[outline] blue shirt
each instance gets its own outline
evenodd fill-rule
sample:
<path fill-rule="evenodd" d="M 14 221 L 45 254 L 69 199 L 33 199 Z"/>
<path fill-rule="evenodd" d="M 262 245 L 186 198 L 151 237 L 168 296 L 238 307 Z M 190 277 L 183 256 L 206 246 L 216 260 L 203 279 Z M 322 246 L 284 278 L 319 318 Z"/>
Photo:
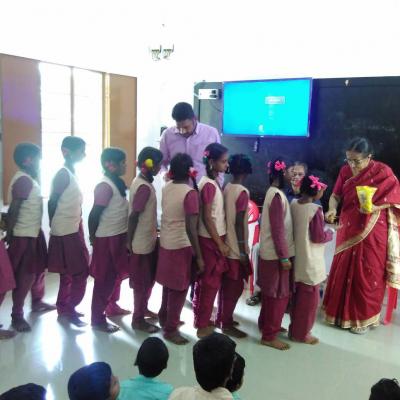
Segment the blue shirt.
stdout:
<path fill-rule="evenodd" d="M 173 390 L 173 386 L 157 380 L 153 378 L 148 378 L 141 375 L 137 377 L 127 380 L 120 382 L 120 392 L 118 400 L 167 400 L 172 392 Z"/>

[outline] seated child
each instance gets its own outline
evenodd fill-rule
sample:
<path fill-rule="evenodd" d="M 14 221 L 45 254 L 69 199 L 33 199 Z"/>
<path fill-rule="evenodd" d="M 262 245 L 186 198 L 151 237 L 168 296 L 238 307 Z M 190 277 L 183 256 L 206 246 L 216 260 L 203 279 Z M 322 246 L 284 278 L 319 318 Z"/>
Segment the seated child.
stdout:
<path fill-rule="evenodd" d="M 46 400 L 46 390 L 44 387 L 31 383 L 28 384 L 22 385 L 11 389 L 1 395 L 0 396 L 0 400 Z"/>
<path fill-rule="evenodd" d="M 235 356 L 235 351 L 236 343 L 226 335 L 214 333 L 203 338 L 196 343 L 193 348 L 193 357 L 195 374 L 200 387 L 183 387 L 175 390 L 170 397 L 171 400 L 185 400 L 220 399 L 233 399 L 232 395 L 226 387 L 228 381 L 231 377 Z"/>
<path fill-rule="evenodd" d="M 373 386 L 372 386 L 369 400 L 400 400 L 400 387 L 398 381 L 395 379 L 391 379 L 383 378 Z"/>
<path fill-rule="evenodd" d="M 161 374 L 167 367 L 169 356 L 168 349 L 162 340 L 156 337 L 149 337 L 144 341 L 139 349 L 135 363 L 139 371 L 139 376 L 121 382 L 121 388 L 118 400 L 167 400 L 173 390 L 172 386 L 163 382 L 154 379 Z"/>
<path fill-rule="evenodd" d="M 68 384 L 68 392 L 70 400 L 116 400 L 119 394 L 120 387 L 118 378 L 113 375 L 110 365 L 104 362 L 96 362 L 79 369 L 71 375 Z"/>
<path fill-rule="evenodd" d="M 232 373 L 231 377 L 228 381 L 226 387 L 232 394 L 235 400 L 241 400 L 238 392 L 243 385 L 244 374 L 245 364 L 245 360 L 240 354 L 236 353 L 236 356 Z"/>

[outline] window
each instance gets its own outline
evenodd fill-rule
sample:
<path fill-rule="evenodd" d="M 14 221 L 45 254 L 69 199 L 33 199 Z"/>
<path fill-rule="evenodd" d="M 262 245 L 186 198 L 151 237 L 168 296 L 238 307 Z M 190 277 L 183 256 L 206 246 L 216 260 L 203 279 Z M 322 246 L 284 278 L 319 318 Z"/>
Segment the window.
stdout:
<path fill-rule="evenodd" d="M 77 175 L 83 191 L 88 194 L 92 194 L 94 186 L 99 180 L 101 176 L 101 171 L 99 160 L 102 148 L 102 126 L 103 122 L 102 103 L 102 74 L 97 72 L 40 62 L 39 66 L 41 81 L 41 109 L 42 131 L 42 174 L 41 178 L 43 195 L 47 197 L 50 192 L 51 181 L 55 172 L 63 163 L 60 150 L 61 142 L 65 136 L 72 135 L 82 137 L 87 143 L 86 152 L 88 157 L 77 166 Z"/>

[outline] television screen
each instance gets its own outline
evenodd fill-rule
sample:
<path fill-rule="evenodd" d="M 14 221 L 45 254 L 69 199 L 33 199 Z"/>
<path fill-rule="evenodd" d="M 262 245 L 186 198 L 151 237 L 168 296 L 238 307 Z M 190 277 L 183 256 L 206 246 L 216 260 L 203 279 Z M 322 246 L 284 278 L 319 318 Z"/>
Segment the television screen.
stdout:
<path fill-rule="evenodd" d="M 309 136 L 309 117 L 311 98 L 312 79 L 301 79 L 224 82 L 223 87 L 223 133 L 231 135 L 252 136 L 276 136 L 305 137 Z"/>

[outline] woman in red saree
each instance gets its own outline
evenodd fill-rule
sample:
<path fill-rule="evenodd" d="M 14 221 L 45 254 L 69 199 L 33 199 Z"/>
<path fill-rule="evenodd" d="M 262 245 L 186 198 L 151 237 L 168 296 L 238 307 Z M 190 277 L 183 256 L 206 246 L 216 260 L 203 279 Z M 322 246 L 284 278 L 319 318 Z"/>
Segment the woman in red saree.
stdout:
<path fill-rule="evenodd" d="M 372 160 L 372 148 L 365 138 L 354 138 L 346 150 L 346 165 L 342 167 L 329 202 L 329 210 L 326 214 L 327 221 L 332 223 L 336 219 L 337 207 L 342 204 L 338 230 L 335 255 L 330 272 L 323 304 L 327 322 L 359 334 L 364 333 L 372 326 L 378 326 L 386 285 L 400 288 L 400 250 L 398 226 L 398 216 L 400 216 L 400 188 L 398 180 L 389 167 L 381 162 Z M 360 210 L 360 205 L 357 195 L 356 186 L 370 186 L 378 188 L 373 197 L 372 212 L 368 214 Z"/>

